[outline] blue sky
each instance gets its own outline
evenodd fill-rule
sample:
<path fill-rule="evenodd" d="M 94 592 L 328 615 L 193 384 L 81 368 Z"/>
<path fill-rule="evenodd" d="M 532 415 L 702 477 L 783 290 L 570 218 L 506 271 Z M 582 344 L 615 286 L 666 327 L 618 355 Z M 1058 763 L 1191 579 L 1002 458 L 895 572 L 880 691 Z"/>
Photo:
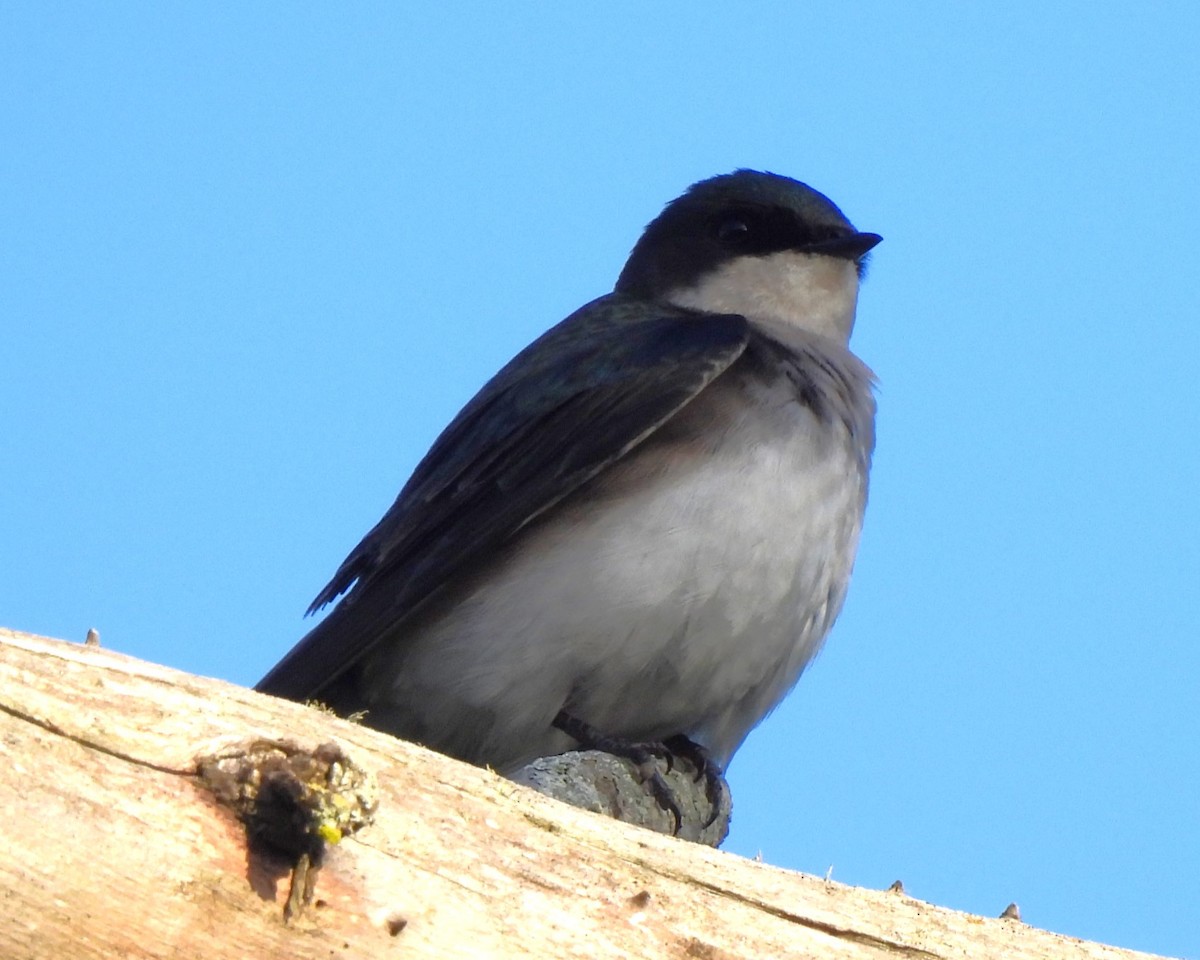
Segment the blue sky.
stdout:
<path fill-rule="evenodd" d="M 744 165 L 787 173 L 829 194 L 862 229 L 880 232 L 853 345 L 880 377 L 879 443 L 864 539 L 848 604 L 823 655 L 731 764 L 736 823 L 726 849 L 863 886 L 884 887 L 899 877 L 916 897 L 992 916 L 1015 899 L 1031 924 L 1134 948 L 1200 958 L 1200 541 L 1195 239 L 1200 183 L 1200 8 L 1193 4 L 713 3 L 60 5 L 41 1 L 0 8 L 0 312 L 3 334 L 0 423 L 6 466 L 0 525 L 0 624 L 78 641 L 94 625 L 110 648 L 250 685 L 303 633 L 302 610 L 392 498 L 438 431 L 493 371 L 538 333 L 612 284 L 641 227 L 690 182 Z"/>

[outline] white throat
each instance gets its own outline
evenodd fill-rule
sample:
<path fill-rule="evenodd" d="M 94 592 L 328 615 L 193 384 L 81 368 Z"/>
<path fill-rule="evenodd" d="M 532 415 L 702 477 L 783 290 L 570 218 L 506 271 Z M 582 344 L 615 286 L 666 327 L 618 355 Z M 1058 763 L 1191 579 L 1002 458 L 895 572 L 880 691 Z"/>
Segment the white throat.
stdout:
<path fill-rule="evenodd" d="M 857 266 L 849 260 L 823 255 L 784 251 L 760 257 L 743 256 L 727 262 L 693 286 L 672 291 L 666 298 L 673 305 L 707 312 L 740 314 L 748 319 L 800 328 L 846 344 L 853 328 L 858 288 Z"/>

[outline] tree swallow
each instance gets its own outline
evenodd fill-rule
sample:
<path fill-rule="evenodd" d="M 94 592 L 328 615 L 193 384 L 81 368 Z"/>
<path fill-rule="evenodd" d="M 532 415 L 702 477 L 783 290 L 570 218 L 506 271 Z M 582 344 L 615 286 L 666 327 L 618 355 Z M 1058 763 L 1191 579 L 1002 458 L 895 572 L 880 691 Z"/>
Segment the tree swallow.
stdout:
<path fill-rule="evenodd" d="M 770 173 L 740 170 L 695 184 L 647 226 L 610 293 L 584 306 L 529 345 L 480 390 L 441 434 L 383 518 L 353 550 L 308 612 L 345 597 L 256 687 L 262 692 L 296 700 L 319 699 L 340 713 L 365 710 L 365 724 L 508 774 L 535 758 L 568 751 L 584 738 L 636 743 L 689 742 L 723 768 L 752 728 L 786 695 L 821 646 L 844 601 L 863 518 L 874 438 L 873 374 L 848 348 L 866 256 L 882 238 L 856 230 L 833 202 L 801 182 Z"/>

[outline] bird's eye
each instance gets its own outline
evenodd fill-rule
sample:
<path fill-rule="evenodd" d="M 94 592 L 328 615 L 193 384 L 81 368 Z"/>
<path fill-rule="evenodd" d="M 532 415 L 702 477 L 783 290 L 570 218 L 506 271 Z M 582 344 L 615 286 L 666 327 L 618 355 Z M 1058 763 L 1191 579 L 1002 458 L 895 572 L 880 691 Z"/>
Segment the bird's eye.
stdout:
<path fill-rule="evenodd" d="M 750 235 L 750 224 L 743 218 L 731 217 L 718 222 L 716 229 L 716 237 L 721 243 L 732 246 L 738 245 L 746 241 Z"/>

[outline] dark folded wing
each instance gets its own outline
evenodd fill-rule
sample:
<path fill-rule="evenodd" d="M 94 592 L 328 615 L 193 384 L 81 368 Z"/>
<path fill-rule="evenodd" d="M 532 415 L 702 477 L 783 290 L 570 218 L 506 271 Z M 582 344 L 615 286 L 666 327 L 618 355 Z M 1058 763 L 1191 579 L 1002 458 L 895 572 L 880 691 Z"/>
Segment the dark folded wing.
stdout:
<path fill-rule="evenodd" d="M 396 628 L 456 573 L 476 561 L 641 442 L 693 398 L 739 356 L 747 344 L 747 323 L 742 317 L 700 314 L 609 296 L 589 304 L 531 344 L 482 389 L 442 433 L 384 517 L 347 558 L 310 608 L 311 612 L 349 590 L 343 601 L 258 684 L 258 690 L 295 699 L 312 697 Z"/>

